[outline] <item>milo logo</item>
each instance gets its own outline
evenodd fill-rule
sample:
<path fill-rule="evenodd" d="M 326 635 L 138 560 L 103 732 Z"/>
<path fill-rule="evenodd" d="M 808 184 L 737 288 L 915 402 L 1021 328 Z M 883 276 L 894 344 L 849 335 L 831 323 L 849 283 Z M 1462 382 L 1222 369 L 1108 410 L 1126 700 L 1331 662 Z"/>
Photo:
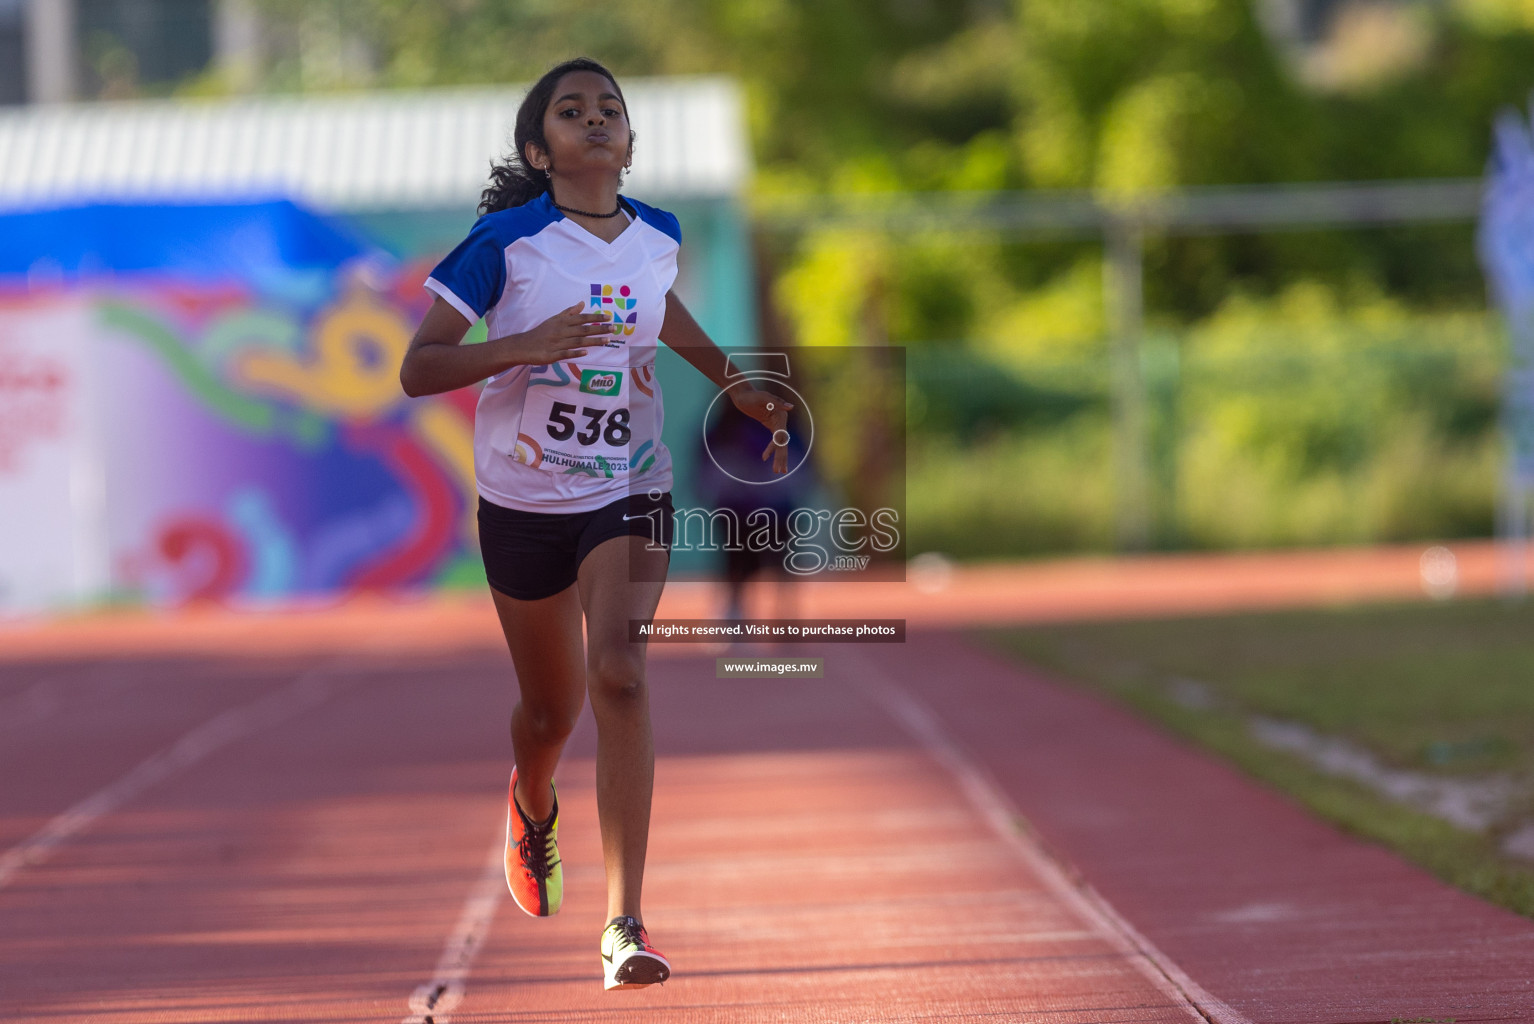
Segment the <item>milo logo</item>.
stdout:
<path fill-rule="evenodd" d="M 622 376 L 622 371 L 596 370 L 582 370 L 581 375 L 580 391 L 586 393 L 605 396 L 613 396 L 619 393 Z"/>

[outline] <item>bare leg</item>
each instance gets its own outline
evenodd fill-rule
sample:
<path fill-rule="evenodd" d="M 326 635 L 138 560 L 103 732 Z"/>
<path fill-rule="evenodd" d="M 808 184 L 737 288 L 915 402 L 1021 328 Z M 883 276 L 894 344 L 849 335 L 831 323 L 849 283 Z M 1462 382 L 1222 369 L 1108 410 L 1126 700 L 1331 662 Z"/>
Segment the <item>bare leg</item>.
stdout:
<path fill-rule="evenodd" d="M 663 577 L 669 553 L 646 550 L 649 538 L 632 535 L 605 540 L 589 553 L 579 569 L 578 586 L 587 621 L 587 687 L 598 729 L 597 796 L 608 888 L 608 919 L 626 914 L 642 921 L 641 892 L 652 797 L 654 758 L 645 671 L 646 644 L 628 642 L 628 620 L 650 620 L 655 612 L 664 586 Z M 630 559 L 646 561 L 648 572 L 630 574 Z M 632 582 L 631 575 L 657 578 L 656 582 Z"/>
<path fill-rule="evenodd" d="M 492 589 L 492 593 L 516 671 L 521 698 L 512 712 L 510 730 L 518 777 L 516 801 L 533 821 L 544 821 L 553 807 L 552 777 L 565 743 L 575 725 L 584 702 L 585 672 L 581 626 L 581 608 L 575 585 L 553 596 L 535 601 L 517 600 Z"/>

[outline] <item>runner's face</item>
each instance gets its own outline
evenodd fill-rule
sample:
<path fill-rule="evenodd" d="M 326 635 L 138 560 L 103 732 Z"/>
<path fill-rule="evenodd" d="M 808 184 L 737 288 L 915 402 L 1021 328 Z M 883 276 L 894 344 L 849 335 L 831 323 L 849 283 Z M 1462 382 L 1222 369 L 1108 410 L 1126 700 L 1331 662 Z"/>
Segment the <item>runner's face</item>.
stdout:
<path fill-rule="evenodd" d="M 626 111 L 613 83 L 596 72 L 581 71 L 569 73 L 560 79 L 544 118 L 544 133 L 551 151 L 540 159 L 536 151 L 532 155 L 535 166 L 546 166 L 551 161 L 556 173 L 575 173 L 592 170 L 609 171 L 615 175 L 630 162 L 630 128 Z"/>

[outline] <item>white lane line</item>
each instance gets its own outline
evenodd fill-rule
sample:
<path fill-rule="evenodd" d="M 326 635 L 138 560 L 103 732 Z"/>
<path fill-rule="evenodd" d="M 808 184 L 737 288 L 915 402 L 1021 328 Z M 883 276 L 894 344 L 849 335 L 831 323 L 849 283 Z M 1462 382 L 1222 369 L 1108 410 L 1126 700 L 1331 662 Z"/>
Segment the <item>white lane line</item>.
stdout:
<path fill-rule="evenodd" d="M 1193 1020 L 1224 1024 L 1253 1024 L 1248 1019 L 1208 992 L 1117 913 L 1115 909 L 1083 879 L 1069 877 L 1065 869 L 1015 823 L 1025 821 L 995 782 L 947 736 L 935 715 L 853 645 L 843 645 L 854 671 L 848 673 L 849 682 L 872 702 L 882 707 L 933 755 L 957 780 L 963 793 L 997 833 L 1051 889 L 1174 1003 L 1187 1011 Z"/>
<path fill-rule="evenodd" d="M 505 834 L 498 829 L 483 874 L 468 895 L 458 921 L 446 943 L 431 980 L 414 991 L 409 1000 L 411 1015 L 404 1018 L 402 1024 L 448 1024 L 450 1013 L 463 999 L 467 979 L 473 964 L 488 935 L 498 907 L 507 890 L 504 864 Z"/>
<path fill-rule="evenodd" d="M 24 867 L 42 862 L 59 845 L 160 782 L 182 772 L 231 743 L 260 730 L 274 726 L 328 699 L 337 685 L 325 675 L 325 670 L 317 669 L 302 674 L 281 689 L 249 703 L 218 714 L 146 760 L 115 781 L 61 813 L 29 838 L 0 855 L 0 889 L 9 884 Z"/>

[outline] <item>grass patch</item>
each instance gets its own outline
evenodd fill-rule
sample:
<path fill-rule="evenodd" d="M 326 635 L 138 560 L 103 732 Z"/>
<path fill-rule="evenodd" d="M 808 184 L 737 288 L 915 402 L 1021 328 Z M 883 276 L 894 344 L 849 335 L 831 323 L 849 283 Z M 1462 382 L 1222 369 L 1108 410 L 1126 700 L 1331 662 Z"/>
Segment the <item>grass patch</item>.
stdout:
<path fill-rule="evenodd" d="M 1057 675 L 1106 693 L 1154 721 L 1233 762 L 1353 834 L 1383 843 L 1444 880 L 1526 916 L 1534 917 L 1534 865 L 1506 858 L 1497 848 L 1503 825 L 1482 834 L 1464 831 L 1427 814 L 1386 800 L 1362 784 L 1324 774 L 1299 757 L 1254 743 L 1246 722 L 1254 714 L 1285 718 L 1363 745 L 1388 764 L 1446 777 L 1503 772 L 1523 780 L 1530 795 L 1519 815 L 1534 816 L 1534 604 L 1465 601 L 1158 620 L 1063 624 L 982 631 L 986 642 Z M 1171 695 L 1182 680 L 1193 680 L 1217 698 L 1206 706 L 1191 706 Z"/>
<path fill-rule="evenodd" d="M 1106 422 L 1084 419 L 1031 436 L 1000 434 L 966 443 L 944 436 L 915 436 L 909 440 L 906 488 L 910 551 L 939 551 L 956 558 L 1035 557 L 1046 554 L 1110 550 L 1112 543 L 1111 439 Z"/>

